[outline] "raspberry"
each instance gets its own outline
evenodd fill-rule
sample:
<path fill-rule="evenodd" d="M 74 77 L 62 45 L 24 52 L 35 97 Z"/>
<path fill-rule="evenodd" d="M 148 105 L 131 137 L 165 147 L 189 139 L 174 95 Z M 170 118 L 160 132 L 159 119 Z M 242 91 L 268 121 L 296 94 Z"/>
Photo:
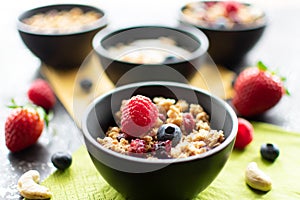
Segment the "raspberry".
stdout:
<path fill-rule="evenodd" d="M 53 108 L 56 102 L 56 98 L 54 93 L 51 87 L 48 82 L 42 79 L 36 79 L 31 85 L 28 90 L 27 93 L 29 99 L 35 104 L 42 107 L 46 110 L 48 111 Z"/>
<path fill-rule="evenodd" d="M 121 111 L 122 112 L 121 121 L 122 132 L 124 132 L 129 135 L 136 137 L 140 137 L 146 135 L 149 130 L 155 125 L 158 118 L 158 110 L 154 103 L 147 97 L 141 95 L 137 95 L 132 97 L 123 108 Z"/>
<path fill-rule="evenodd" d="M 145 141 L 141 139 L 135 139 L 131 140 L 131 141 L 129 149 L 129 152 L 134 153 L 147 153 L 148 150 L 146 146 L 146 141 Z"/>
<path fill-rule="evenodd" d="M 186 133 L 187 134 L 191 133 L 195 126 L 195 121 L 193 115 L 190 113 L 184 113 L 183 116 L 183 126 Z"/>
<path fill-rule="evenodd" d="M 253 139 L 253 136 L 254 132 L 252 124 L 250 122 L 243 118 L 238 118 L 238 130 L 234 147 L 238 149 L 244 149 L 247 145 L 251 143 Z"/>

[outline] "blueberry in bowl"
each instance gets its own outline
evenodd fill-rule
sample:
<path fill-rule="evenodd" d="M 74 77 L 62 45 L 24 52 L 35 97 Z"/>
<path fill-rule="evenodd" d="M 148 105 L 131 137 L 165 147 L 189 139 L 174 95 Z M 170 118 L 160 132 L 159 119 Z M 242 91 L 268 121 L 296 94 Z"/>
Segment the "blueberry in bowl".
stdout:
<path fill-rule="evenodd" d="M 210 185 L 222 169 L 228 159 L 233 147 L 237 131 L 237 117 L 231 107 L 224 101 L 203 90 L 182 83 L 153 81 L 155 82 L 143 82 L 124 85 L 98 97 L 88 106 L 82 119 L 82 128 L 85 144 L 91 159 L 97 170 L 107 182 L 127 199 L 189 199 L 193 198 Z"/>
<path fill-rule="evenodd" d="M 95 34 L 107 25 L 106 13 L 101 9 L 91 5 L 75 4 L 55 4 L 53 5 L 48 5 L 27 10 L 20 14 L 18 18 L 17 27 L 21 39 L 30 51 L 41 60 L 41 62 L 52 68 L 60 70 L 69 70 L 79 68 L 84 60 L 92 50 L 92 39 Z"/>
<path fill-rule="evenodd" d="M 199 30 L 193 27 L 181 25 L 179 26 L 153 25 L 142 25 L 129 27 L 113 29 L 107 28 L 96 35 L 93 40 L 93 47 L 100 60 L 102 68 L 113 83 L 118 86 L 130 83 L 145 81 L 165 81 L 188 82 L 195 74 L 204 62 L 206 57 L 206 52 L 209 44 L 206 36 Z"/>
<path fill-rule="evenodd" d="M 250 50 L 254 48 L 254 47 L 261 38 L 267 26 L 267 17 L 265 12 L 255 4 L 245 3 L 237 1 L 218 1 L 212 0 L 210 1 L 199 1 L 188 3 L 182 6 L 179 12 L 179 20 L 181 23 L 191 25 L 196 27 L 205 33 L 209 40 L 210 44 L 208 51 L 209 54 L 215 63 L 226 66 L 236 65 L 242 61 Z"/>

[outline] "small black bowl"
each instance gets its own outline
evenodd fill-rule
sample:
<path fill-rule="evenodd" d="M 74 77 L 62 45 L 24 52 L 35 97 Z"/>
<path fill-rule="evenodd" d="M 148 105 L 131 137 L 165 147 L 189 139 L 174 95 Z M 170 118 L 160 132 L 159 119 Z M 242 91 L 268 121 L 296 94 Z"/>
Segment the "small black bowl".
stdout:
<path fill-rule="evenodd" d="M 142 82 L 121 86 L 99 97 L 92 102 L 86 110 L 82 120 L 82 127 L 85 143 L 90 156 L 97 170 L 107 182 L 127 199 L 148 200 L 158 199 L 175 200 L 191 199 L 210 185 L 220 172 L 227 161 L 232 151 L 237 131 L 237 118 L 235 113 L 227 103 L 203 90 L 182 83 L 166 82 Z M 118 153 L 103 146 L 96 141 L 98 137 L 103 138 L 110 125 L 114 126 L 116 123 L 114 115 L 120 108 L 122 100 L 127 99 L 138 94 L 146 96 L 150 98 L 161 97 L 179 99 L 183 99 L 190 103 L 200 104 L 210 116 L 210 122 L 211 128 L 224 131 L 225 140 L 218 146 L 213 149 L 201 154 L 185 158 L 173 159 L 146 159 Z"/>
<path fill-rule="evenodd" d="M 179 13 L 179 21 L 184 24 L 191 25 L 196 27 L 204 33 L 208 37 L 210 45 L 208 51 L 208 52 L 212 59 L 216 64 L 221 65 L 228 67 L 231 67 L 242 62 L 248 52 L 255 46 L 262 36 L 267 26 L 267 18 L 264 12 L 260 22 L 256 25 L 250 26 L 236 26 L 235 28 L 229 29 L 222 27 L 210 27 L 201 25 L 197 23 L 197 19 L 190 19 L 185 15 L 184 10 L 190 6 L 191 6 L 191 3 L 185 5 L 180 9 Z M 221 1 L 198 1 L 192 3 L 194 4 L 206 2 L 210 3 L 216 3 Z M 248 6 L 256 6 L 251 4 L 246 3 L 242 3 L 243 5 Z"/>
<path fill-rule="evenodd" d="M 21 38 L 30 51 L 44 63 L 50 67 L 60 70 L 66 70 L 80 67 L 80 66 L 86 57 L 92 50 L 92 39 L 96 33 L 106 26 L 107 24 L 106 16 L 104 11 L 93 6 L 77 4 L 58 4 L 54 5 L 49 5 L 32 9 L 24 12 L 18 17 L 17 28 Z M 30 26 L 23 22 L 23 20 L 40 13 L 46 13 L 50 11 L 67 11 L 73 8 L 80 8 L 85 13 L 91 11 L 99 13 L 102 17 L 101 17 L 91 25 L 81 30 L 68 33 L 53 32 L 49 33 L 41 31 L 33 30 Z"/>
<path fill-rule="evenodd" d="M 193 77 L 206 58 L 206 52 L 209 46 L 207 37 L 200 31 L 193 27 L 181 25 L 177 27 L 173 27 L 161 25 L 145 25 L 141 26 L 129 27 L 112 30 L 107 29 L 100 32 L 93 38 L 93 47 L 96 53 L 99 57 L 103 68 L 105 72 L 113 83 L 118 86 L 130 83 L 145 81 L 164 81 L 187 82 Z M 139 40 L 157 39 L 162 37 L 169 38 L 176 42 L 176 46 L 190 52 L 190 56 L 179 59 L 171 60 L 157 64 L 143 64 L 132 62 L 123 61 L 119 58 L 121 54 L 114 57 L 110 55 L 109 48 L 117 45 L 124 44 Z M 158 48 L 148 44 L 136 50 L 153 49 Z M 162 50 L 171 52 L 173 50 L 162 47 Z"/>

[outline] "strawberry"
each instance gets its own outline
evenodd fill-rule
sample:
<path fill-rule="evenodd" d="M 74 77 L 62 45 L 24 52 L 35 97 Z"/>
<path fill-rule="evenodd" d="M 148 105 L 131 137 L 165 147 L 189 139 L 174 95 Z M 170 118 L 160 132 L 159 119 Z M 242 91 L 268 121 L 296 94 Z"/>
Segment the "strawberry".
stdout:
<path fill-rule="evenodd" d="M 42 132 L 44 128 L 44 121 L 46 115 L 44 115 L 45 111 L 40 107 L 28 104 L 28 105 L 21 107 L 16 105 L 14 101 L 12 100 L 13 105 L 8 107 L 14 108 L 7 118 L 5 124 L 5 139 L 7 148 L 12 152 L 17 152 L 22 150 L 36 143 Z"/>
<path fill-rule="evenodd" d="M 238 113 L 243 116 L 252 116 L 260 114 L 268 110 L 277 104 L 284 94 L 288 94 L 288 91 L 284 87 L 283 81 L 286 80 L 278 76 L 274 73 L 269 71 L 265 65 L 261 62 L 257 62 L 257 67 L 252 67 L 244 69 L 238 76 L 234 84 L 234 89 L 235 93 L 232 100 L 232 103 Z"/>
<path fill-rule="evenodd" d="M 238 149 L 243 149 L 252 142 L 254 133 L 254 130 L 252 124 L 247 120 L 243 118 L 238 118 L 238 130 L 235 142 L 234 147 Z"/>
<path fill-rule="evenodd" d="M 53 108 L 56 102 L 56 99 L 53 91 L 51 87 L 48 82 L 42 79 L 36 79 L 30 86 L 27 92 L 27 95 L 30 100 L 35 104 L 42 107 L 47 111 L 48 111 Z"/>
<path fill-rule="evenodd" d="M 137 137 L 145 135 L 151 128 L 155 125 L 158 118 L 158 110 L 154 103 L 147 97 L 140 95 L 136 95 L 138 96 L 133 96 L 121 110 L 122 114 L 121 123 L 122 131 L 129 135 Z"/>

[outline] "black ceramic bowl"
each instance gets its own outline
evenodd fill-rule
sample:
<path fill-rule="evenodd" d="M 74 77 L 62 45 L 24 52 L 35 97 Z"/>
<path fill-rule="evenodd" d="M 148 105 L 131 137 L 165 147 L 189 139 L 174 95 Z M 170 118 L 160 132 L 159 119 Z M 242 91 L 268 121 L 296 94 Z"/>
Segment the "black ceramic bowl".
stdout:
<path fill-rule="evenodd" d="M 53 68 L 63 70 L 76 68 L 80 66 L 86 57 L 92 50 L 92 39 L 96 33 L 106 26 L 107 23 L 106 16 L 103 10 L 90 5 L 72 4 L 58 4 L 54 5 L 49 5 L 28 10 L 22 13 L 18 18 L 17 27 L 19 33 L 23 41 L 30 51 L 44 63 Z M 67 33 L 55 32 L 48 33 L 43 31 L 35 30 L 23 21 L 23 20 L 40 13 L 45 13 L 56 10 L 57 12 L 70 10 L 73 8 L 79 8 L 85 13 L 91 11 L 97 12 L 102 16 L 92 24 L 88 24 L 82 29 Z"/>
<path fill-rule="evenodd" d="M 258 7 L 263 14 L 260 20 L 260 22 L 255 25 L 245 26 L 236 26 L 233 28 L 228 28 L 221 26 L 206 26 L 199 24 L 198 19 L 193 19 L 184 12 L 189 6 L 204 2 L 209 3 L 216 3 L 221 1 L 198 1 L 184 5 L 180 10 L 180 15 L 179 19 L 182 23 L 194 26 L 205 33 L 209 40 L 210 45 L 208 51 L 209 54 L 215 63 L 229 67 L 233 66 L 240 63 L 244 59 L 246 55 L 257 43 L 260 39 L 264 32 L 267 24 L 266 14 Z M 241 3 L 242 5 L 255 7 L 256 5 L 245 3 Z"/>
<path fill-rule="evenodd" d="M 102 66 L 108 76 L 114 84 L 119 85 L 143 81 L 166 81 L 187 82 L 190 78 L 194 76 L 197 71 L 204 61 L 208 47 L 208 39 L 202 32 L 193 27 L 182 26 L 174 27 L 159 25 L 147 25 L 143 26 L 139 26 L 123 28 L 116 30 L 104 30 L 95 35 L 93 42 L 93 46 L 97 55 L 99 56 Z M 158 64 L 143 64 L 130 61 L 124 61 L 118 58 L 133 51 L 130 51 L 112 56 L 109 51 L 109 48 L 122 44 L 126 45 L 137 40 L 142 40 L 157 39 L 162 37 L 171 39 L 177 44 L 174 46 L 181 48 L 190 53 L 190 55 L 181 59 L 168 60 Z M 159 48 L 150 44 L 146 44 L 141 47 L 137 48 L 136 51 L 148 49 L 155 49 Z M 158 49 L 171 53 L 172 56 L 178 54 L 178 56 L 182 56 L 179 52 L 175 52 L 170 48 L 162 47 Z"/>
<path fill-rule="evenodd" d="M 90 104 L 85 113 L 82 120 L 82 127 L 85 143 L 90 156 L 95 166 L 99 172 L 107 182 L 127 199 L 169 199 L 176 200 L 191 199 L 210 185 L 220 172 L 230 156 L 234 143 L 237 130 L 237 118 L 235 113 L 227 103 L 202 90 L 195 88 L 183 83 L 165 82 L 140 82 L 119 87 L 114 90 L 99 97 Z M 119 110 L 122 100 L 138 94 L 144 95 L 152 98 L 158 96 L 179 99 L 184 99 L 191 103 L 200 103 L 210 116 L 210 124 L 213 129 L 224 130 L 225 139 L 223 143 L 215 148 L 202 154 L 186 158 L 174 159 L 148 159 L 135 157 L 118 153 L 104 147 L 97 142 L 96 138 L 100 137 L 103 138 L 109 126 L 115 125 L 113 114 Z"/>

